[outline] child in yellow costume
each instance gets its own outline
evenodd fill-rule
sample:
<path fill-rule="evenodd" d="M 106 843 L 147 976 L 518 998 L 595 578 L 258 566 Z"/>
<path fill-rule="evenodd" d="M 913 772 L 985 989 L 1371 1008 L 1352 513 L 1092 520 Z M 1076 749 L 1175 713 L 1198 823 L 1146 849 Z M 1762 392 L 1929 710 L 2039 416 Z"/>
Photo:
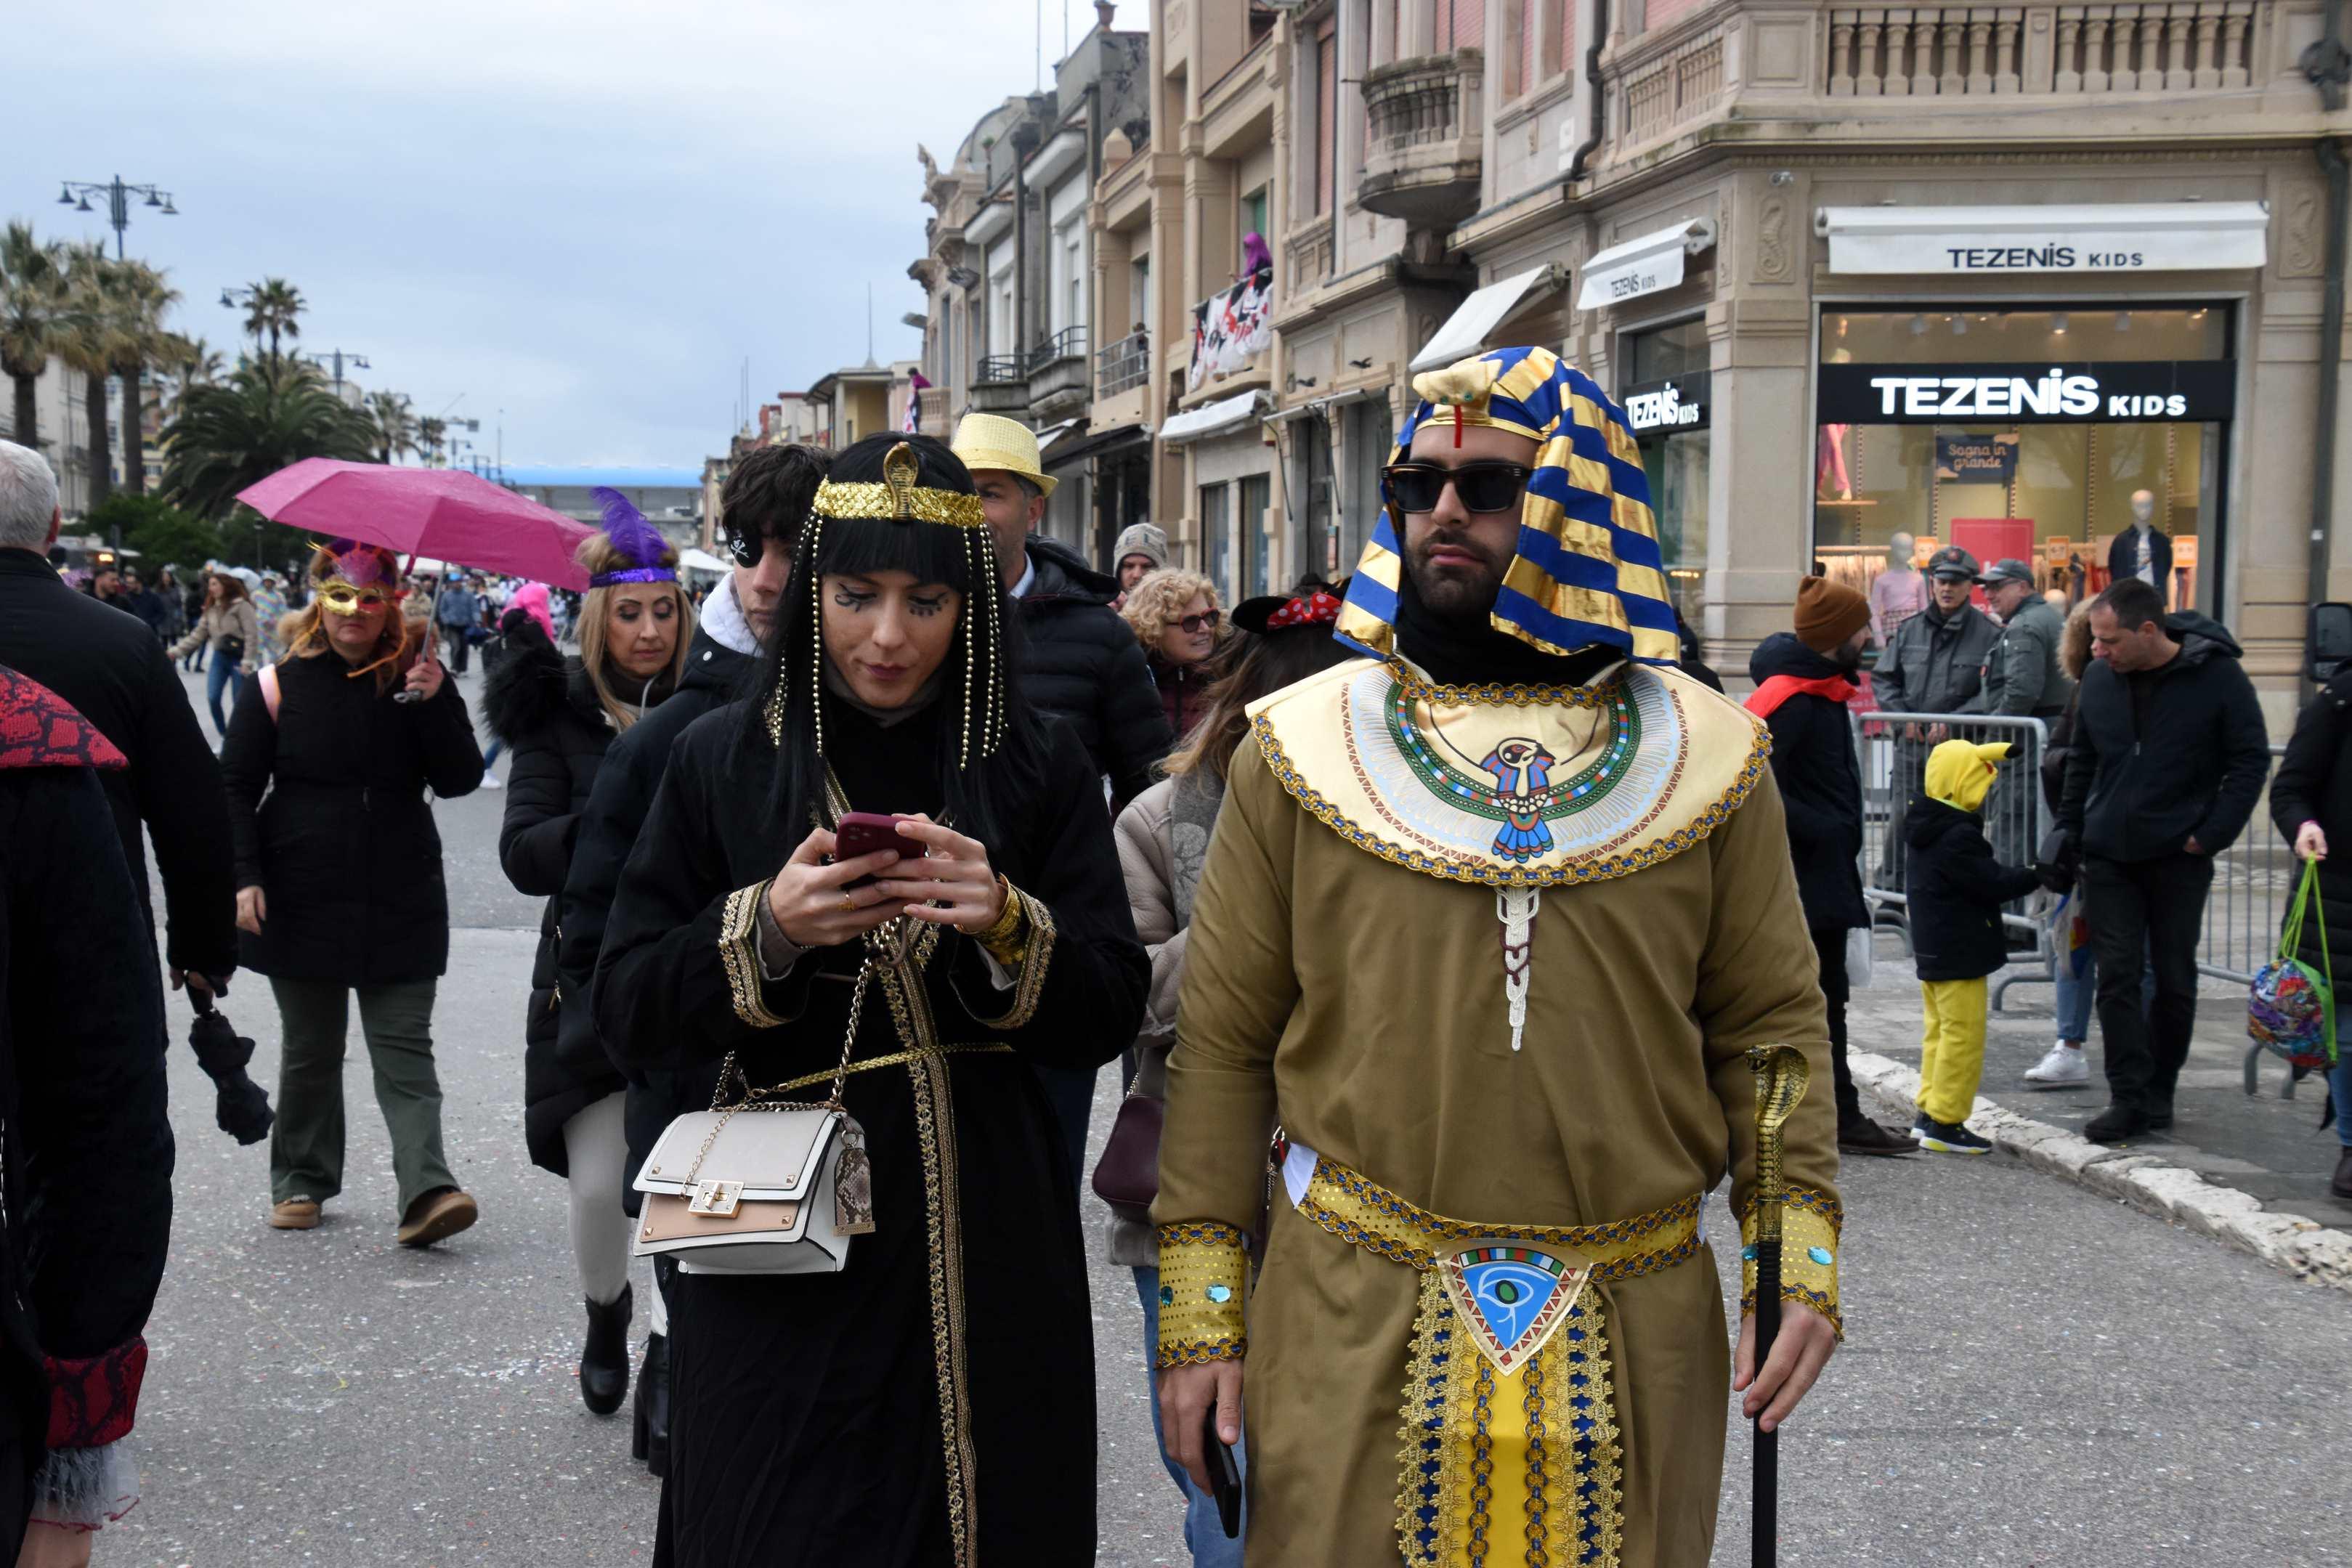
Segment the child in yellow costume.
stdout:
<path fill-rule="evenodd" d="M 1985 836 L 1979 813 L 2010 746 L 1950 739 L 1935 747 L 1926 765 L 1926 798 L 1915 802 L 1906 819 L 1907 901 L 1912 940 L 1923 995 L 1924 1031 L 1920 1092 L 1913 1134 L 1927 1151 L 1966 1155 L 1984 1155 L 1991 1145 L 1965 1125 L 1981 1077 L 1987 1019 L 1987 977 L 2007 963 L 2007 945 L 2000 906 L 2039 885 L 2032 868 L 2000 865 Z"/>

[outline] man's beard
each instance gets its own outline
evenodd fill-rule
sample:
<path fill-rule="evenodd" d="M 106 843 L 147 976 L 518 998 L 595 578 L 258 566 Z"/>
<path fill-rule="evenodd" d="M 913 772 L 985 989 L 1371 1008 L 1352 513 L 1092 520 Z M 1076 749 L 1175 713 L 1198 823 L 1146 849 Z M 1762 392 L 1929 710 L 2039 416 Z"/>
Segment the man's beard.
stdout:
<path fill-rule="evenodd" d="M 1857 671 L 1861 664 L 1863 649 L 1858 645 L 1850 642 L 1840 645 L 1831 655 L 1832 662 L 1843 672 L 1850 674 Z"/>
<path fill-rule="evenodd" d="M 1496 562 L 1482 555 L 1466 533 L 1447 535 L 1432 533 L 1409 549 L 1404 562 L 1422 604 L 1436 618 L 1453 622 L 1482 622 L 1492 612 L 1508 561 Z M 1476 569 L 1452 562 L 1433 566 L 1428 559 L 1430 550 L 1440 543 L 1475 557 L 1481 563 Z"/>

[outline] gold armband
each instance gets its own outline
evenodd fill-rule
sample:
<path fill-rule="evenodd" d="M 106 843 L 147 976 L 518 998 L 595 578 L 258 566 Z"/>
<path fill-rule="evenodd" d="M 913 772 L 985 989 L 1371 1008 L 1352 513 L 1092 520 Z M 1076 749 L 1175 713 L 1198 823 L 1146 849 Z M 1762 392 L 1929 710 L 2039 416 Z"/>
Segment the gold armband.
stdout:
<path fill-rule="evenodd" d="M 974 936 L 974 939 L 1006 969 L 1017 971 L 1022 967 L 1027 942 L 1027 919 L 1024 901 L 1016 889 L 1000 873 L 997 881 L 1004 894 L 1003 906 L 996 921 L 989 927 Z"/>
<path fill-rule="evenodd" d="M 1203 1220 L 1159 1227 L 1160 1249 L 1157 1365 L 1160 1369 L 1240 1358 L 1245 1354 L 1244 1307 L 1246 1257 L 1244 1234 L 1231 1225 Z"/>
<path fill-rule="evenodd" d="M 1825 1315 L 1843 1342 L 1843 1322 L 1839 1298 L 1837 1250 L 1842 1232 L 1843 1211 L 1837 1200 L 1816 1189 L 1791 1186 L 1788 1190 L 1782 1215 L 1781 1298 L 1801 1301 Z M 1758 1268 L 1753 1205 L 1742 1219 L 1742 1313 L 1754 1311 Z"/>

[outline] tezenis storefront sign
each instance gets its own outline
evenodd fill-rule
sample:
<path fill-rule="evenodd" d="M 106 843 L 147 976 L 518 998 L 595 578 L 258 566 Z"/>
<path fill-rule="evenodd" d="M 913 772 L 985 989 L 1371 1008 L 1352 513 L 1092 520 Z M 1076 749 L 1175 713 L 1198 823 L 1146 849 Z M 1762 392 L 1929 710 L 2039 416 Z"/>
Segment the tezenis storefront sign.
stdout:
<path fill-rule="evenodd" d="M 1632 385 L 1625 389 L 1620 400 L 1627 417 L 1628 427 L 1639 435 L 1655 431 L 1686 430 L 1706 427 L 1710 405 L 1710 371 L 1699 371 L 1688 375 Z"/>
<path fill-rule="evenodd" d="M 1825 364 L 1819 366 L 1818 418 L 1823 423 L 1946 423 L 2002 419 L 2028 422 L 2203 422 L 2225 420 L 2231 416 L 2237 376 L 2233 361 L 2001 364 Z"/>

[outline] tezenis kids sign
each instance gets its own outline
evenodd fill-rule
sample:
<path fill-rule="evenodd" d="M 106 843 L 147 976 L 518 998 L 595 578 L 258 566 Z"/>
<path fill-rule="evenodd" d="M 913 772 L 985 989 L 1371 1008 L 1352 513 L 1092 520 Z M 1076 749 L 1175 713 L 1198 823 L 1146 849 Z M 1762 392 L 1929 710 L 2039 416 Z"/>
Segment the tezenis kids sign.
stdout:
<path fill-rule="evenodd" d="M 2234 396 L 2235 367 L 2231 361 L 2201 361 L 2020 365 L 1995 364 L 1906 365 L 1824 364 L 1819 368 L 1818 417 L 1824 423 L 1943 423 L 2006 419 L 2022 422 L 2200 422 L 2229 419 Z"/>

